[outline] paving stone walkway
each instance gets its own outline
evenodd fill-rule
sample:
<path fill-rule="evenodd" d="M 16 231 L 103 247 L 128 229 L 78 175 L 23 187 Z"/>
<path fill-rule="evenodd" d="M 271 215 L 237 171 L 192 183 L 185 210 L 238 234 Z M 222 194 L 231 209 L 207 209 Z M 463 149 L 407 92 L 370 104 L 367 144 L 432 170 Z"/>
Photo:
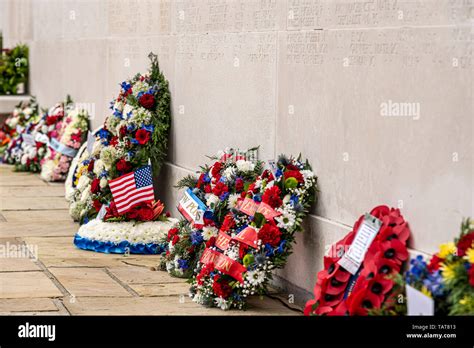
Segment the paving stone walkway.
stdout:
<path fill-rule="evenodd" d="M 44 183 L 36 174 L 12 172 L 12 166 L 0 165 L 0 315 L 7 315 L 243 315 L 297 315 L 301 313 L 283 305 L 276 294 L 270 298 L 253 298 L 247 311 L 226 311 L 205 308 L 192 302 L 187 295 L 188 285 L 184 280 L 170 277 L 166 272 L 149 270 L 158 264 L 160 256 L 150 255 L 132 255 L 128 256 L 97 253 L 76 249 L 71 240 L 79 226 L 71 220 L 64 196 L 64 184 Z M 27 255 L 26 245 L 37 258 Z"/>

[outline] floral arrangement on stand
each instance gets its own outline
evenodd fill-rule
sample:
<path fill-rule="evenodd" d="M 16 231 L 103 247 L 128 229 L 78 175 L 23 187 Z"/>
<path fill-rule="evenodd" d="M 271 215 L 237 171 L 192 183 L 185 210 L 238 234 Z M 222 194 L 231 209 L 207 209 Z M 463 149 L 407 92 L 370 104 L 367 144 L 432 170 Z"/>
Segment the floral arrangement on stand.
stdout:
<path fill-rule="evenodd" d="M 403 264 L 408 257 L 408 253 L 406 245 L 410 232 L 408 225 L 398 209 L 390 208 L 386 206 L 378 206 L 371 210 L 369 217 L 371 219 L 376 218 L 380 223 L 380 228 L 368 248 L 361 264 L 351 272 L 341 265 L 344 255 L 349 252 L 352 244 L 359 230 L 366 219 L 364 215 L 357 220 L 351 232 L 333 246 L 329 251 L 329 255 L 324 257 L 324 269 L 318 273 L 314 292 L 315 298 L 307 302 L 305 309 L 305 315 L 363 315 L 374 314 L 383 306 L 387 307 L 387 302 L 394 306 L 394 296 L 399 293 L 400 288 L 396 283 L 395 278 L 402 268 Z"/>
<path fill-rule="evenodd" d="M 218 235 L 218 231 L 228 213 L 235 210 L 238 199 L 263 171 L 263 162 L 256 160 L 250 160 L 259 148 L 251 148 L 244 153 L 233 149 L 227 149 L 218 153 L 216 157 L 210 157 L 214 162 L 211 166 L 203 165 L 197 175 L 190 175 L 180 180 L 175 187 L 186 190 L 184 198 L 188 202 L 193 203 L 190 197 L 199 205 L 203 207 L 202 216 L 202 224 L 196 223 L 187 208 L 186 203 L 180 203 L 180 210 L 184 217 L 168 234 L 162 241 L 163 245 L 167 245 L 167 251 L 161 261 L 160 268 L 167 271 L 173 276 L 188 278 L 192 276 L 193 270 L 205 247 L 211 245 Z"/>
<path fill-rule="evenodd" d="M 157 56 L 150 54 L 151 68 L 149 74 L 145 75 L 137 74 L 132 79 L 122 82 L 119 95 L 111 104 L 112 113 L 106 120 L 102 128 L 97 134 L 91 154 L 79 164 L 75 181 L 76 188 L 70 202 L 70 214 L 75 220 L 85 223 L 96 217 L 103 204 L 108 205 L 107 211 L 109 220 L 120 221 L 132 220 L 128 215 L 114 215 L 114 205 L 108 182 L 135 169 L 147 164 L 150 159 L 154 175 L 158 174 L 166 154 L 168 135 L 170 124 L 170 95 L 167 81 L 159 69 Z"/>
<path fill-rule="evenodd" d="M 166 155 L 168 133 L 170 125 L 170 95 L 167 81 L 159 69 L 157 56 L 150 53 L 151 67 L 149 73 L 145 75 L 138 74 L 126 81 L 122 82 L 119 95 L 111 104 L 112 113 L 98 132 L 91 151 L 84 151 L 71 179 L 74 187 L 70 192 L 70 212 L 73 218 L 82 224 L 74 239 L 75 245 L 80 248 L 102 252 L 127 253 L 162 253 L 161 245 L 155 243 L 178 221 L 170 218 L 168 213 L 164 213 L 164 205 L 158 200 L 149 199 L 131 204 L 124 210 L 121 203 L 117 204 L 114 199 L 111 185 L 126 177 L 135 178 L 135 184 L 144 178 L 142 174 L 146 171 L 147 191 L 151 190 L 153 198 L 153 175 L 157 175 Z M 123 199 L 126 203 L 130 197 L 127 192 Z"/>
<path fill-rule="evenodd" d="M 41 163 L 41 176 L 44 181 L 65 181 L 72 161 L 82 144 L 85 140 L 89 129 L 89 123 L 87 111 L 75 109 L 66 110 L 66 116 L 63 123 L 58 140 L 53 138 L 47 149 L 47 153 Z"/>
<path fill-rule="evenodd" d="M 225 217 L 217 237 L 209 241 L 195 269 L 191 284 L 190 297 L 196 302 L 205 306 L 214 306 L 225 310 L 233 308 L 244 309 L 246 305 L 246 298 L 252 295 L 261 295 L 265 294 L 274 269 L 283 268 L 292 250 L 292 245 L 295 239 L 295 233 L 302 230 L 302 222 L 315 199 L 317 179 L 308 162 L 304 162 L 299 158 L 288 157 L 281 155 L 277 162 L 269 163 L 270 169 L 265 170 L 248 188 L 237 201 L 237 211 L 231 211 Z"/>
<path fill-rule="evenodd" d="M 20 160 L 15 162 L 15 170 L 20 171 L 41 172 L 41 160 L 45 157 L 51 142 L 58 139 L 60 136 L 64 118 L 65 110 L 71 102 L 70 98 L 68 95 L 66 103 L 59 103 L 43 114 L 41 118 L 36 123 L 32 123 L 22 134 L 23 138 L 25 133 L 30 134 L 33 141 L 23 141 L 20 149 L 19 156 Z"/>
<path fill-rule="evenodd" d="M 10 164 L 15 164 L 15 154 L 20 150 L 17 150 L 21 147 L 22 139 L 20 134 L 24 131 L 26 126 L 35 122 L 38 118 L 39 107 L 35 97 L 32 97 L 28 103 L 21 103 L 17 105 L 10 116 L 6 120 L 1 132 L 1 139 L 0 156 L 3 162 Z"/>
<path fill-rule="evenodd" d="M 406 283 L 433 299 L 435 303 L 435 314 L 448 315 L 474 315 L 474 221 L 469 218 L 462 222 L 460 235 L 454 242 L 450 242 L 440 245 L 439 252 L 433 255 L 429 262 L 425 262 L 421 255 L 411 260 L 411 266 L 405 275 Z"/>

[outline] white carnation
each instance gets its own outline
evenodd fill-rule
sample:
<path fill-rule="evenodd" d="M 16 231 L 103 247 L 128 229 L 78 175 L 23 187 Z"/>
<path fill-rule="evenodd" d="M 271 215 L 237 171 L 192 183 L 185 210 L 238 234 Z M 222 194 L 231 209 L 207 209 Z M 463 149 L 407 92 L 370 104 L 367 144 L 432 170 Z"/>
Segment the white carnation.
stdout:
<path fill-rule="evenodd" d="M 244 160 L 238 160 L 236 163 L 237 169 L 242 172 L 249 172 L 254 170 L 255 166 L 252 162 Z"/>

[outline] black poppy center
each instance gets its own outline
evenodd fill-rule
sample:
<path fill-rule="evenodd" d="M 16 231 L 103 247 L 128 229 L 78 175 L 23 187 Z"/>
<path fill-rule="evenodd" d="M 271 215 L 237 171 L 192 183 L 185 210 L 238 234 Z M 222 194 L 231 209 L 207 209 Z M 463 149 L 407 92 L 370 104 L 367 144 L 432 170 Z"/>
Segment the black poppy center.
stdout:
<path fill-rule="evenodd" d="M 387 237 L 388 242 L 389 241 L 393 239 L 396 239 L 397 237 L 397 235 L 395 234 L 393 234 Z"/>
<path fill-rule="evenodd" d="M 395 251 L 392 247 L 391 249 L 389 249 L 386 251 L 385 251 L 384 255 L 385 257 L 390 259 L 394 257 L 395 255 Z"/>
<path fill-rule="evenodd" d="M 391 269 L 388 265 L 385 265 L 380 268 L 380 272 L 383 274 L 387 274 L 390 273 Z"/>
<path fill-rule="evenodd" d="M 328 302 L 333 300 L 334 298 L 334 296 L 329 294 L 325 294 L 324 298 L 326 302 L 327 301 Z"/>
<path fill-rule="evenodd" d="M 335 269 L 335 265 L 333 264 L 331 264 L 328 269 L 328 273 L 330 274 L 333 273 L 334 269 Z"/>
<path fill-rule="evenodd" d="M 362 307 L 367 308 L 369 309 L 373 307 L 372 303 L 368 300 L 364 300 L 362 303 Z"/>
<path fill-rule="evenodd" d="M 332 278 L 330 283 L 332 284 L 330 285 L 337 287 L 343 284 L 341 283 L 343 282 L 339 282 L 336 278 Z"/>
<path fill-rule="evenodd" d="M 382 290 L 382 285 L 379 283 L 374 283 L 372 286 L 371 291 L 375 294 L 380 294 Z"/>

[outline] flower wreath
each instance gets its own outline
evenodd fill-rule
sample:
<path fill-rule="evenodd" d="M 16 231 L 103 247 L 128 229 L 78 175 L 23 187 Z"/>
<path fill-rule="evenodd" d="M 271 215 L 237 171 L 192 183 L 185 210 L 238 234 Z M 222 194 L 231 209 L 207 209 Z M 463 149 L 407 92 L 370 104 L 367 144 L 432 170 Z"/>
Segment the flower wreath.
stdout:
<path fill-rule="evenodd" d="M 97 133 L 92 152 L 87 159 L 82 160 L 78 169 L 76 188 L 71 198 L 70 213 L 75 220 L 85 223 L 96 217 L 103 204 L 108 205 L 105 219 L 109 221 L 124 221 L 142 219 L 135 211 L 122 215 L 118 214 L 108 185 L 109 181 L 145 165 L 151 160 L 154 175 L 157 176 L 166 155 L 168 133 L 171 121 L 170 114 L 170 95 L 167 81 L 159 68 L 157 56 L 150 53 L 151 67 L 148 75 L 137 74 L 132 79 L 122 82 L 119 95 L 111 104 L 112 115 L 107 118 L 102 128 Z M 152 207 L 143 207 L 148 209 Z"/>
<path fill-rule="evenodd" d="M 66 103 L 58 103 L 47 112 L 43 114 L 41 118 L 38 122 L 34 123 L 23 132 L 34 136 L 35 144 L 29 144 L 24 141 L 22 143 L 20 160 L 15 162 L 15 170 L 22 171 L 41 172 L 41 161 L 45 156 L 52 142 L 56 141 L 60 138 L 64 122 L 65 110 L 73 103 L 68 95 Z"/>
<path fill-rule="evenodd" d="M 408 257 L 406 243 L 410 235 L 409 227 L 398 209 L 390 208 L 386 206 L 378 206 L 369 213 L 382 222 L 381 227 L 371 244 L 357 273 L 353 275 L 340 265 L 339 261 L 351 245 L 363 221 L 364 216 L 360 217 L 355 224 L 352 231 L 330 249 L 330 255 L 324 257 L 324 269 L 318 273 L 314 292 L 315 298 L 307 302 L 305 309 L 305 315 L 367 315 L 369 310 L 380 308 L 387 299 L 391 298 L 390 294 L 395 282 L 389 277 L 400 272 L 403 263 Z"/>
<path fill-rule="evenodd" d="M 406 283 L 419 290 L 428 296 L 433 298 L 435 302 L 435 313 L 443 315 L 474 315 L 474 221 L 468 218 L 461 223 L 461 231 L 459 237 L 454 242 L 450 242 L 440 245 L 439 252 L 433 255 L 427 264 L 420 255 L 410 261 L 411 266 L 405 275 Z"/>
<path fill-rule="evenodd" d="M 157 176 L 166 155 L 168 132 L 170 125 L 170 95 L 167 81 L 159 69 L 157 56 L 150 53 L 151 67 L 148 75 L 137 74 L 132 79 L 122 82 L 119 95 L 111 104 L 112 113 L 98 132 L 90 155 L 79 163 L 74 180 L 76 188 L 72 192 L 70 212 L 74 219 L 79 220 L 82 224 L 74 239 L 74 244 L 81 249 L 110 253 L 136 253 L 153 254 L 162 252 L 161 246 L 158 242 L 178 220 L 169 218 L 169 213 L 164 213 L 164 205 L 159 201 L 138 203 L 122 214 L 118 212 L 109 185 L 109 181 L 132 172 L 146 165 L 151 161 L 153 174 Z"/>
<path fill-rule="evenodd" d="M 44 158 L 41 162 L 41 177 L 46 181 L 64 181 L 68 173 L 71 162 L 86 138 L 89 125 L 88 115 L 86 111 L 75 109 L 69 110 L 68 108 L 62 127 L 58 141 L 53 140 L 48 149 Z"/>
<path fill-rule="evenodd" d="M 28 103 L 21 103 L 15 107 L 12 113 L 6 120 L 2 130 L 3 131 L 0 156 L 2 156 L 2 161 L 9 164 L 15 164 L 18 155 L 21 151 L 21 145 L 22 141 L 21 134 L 25 129 L 25 127 L 37 121 L 39 117 L 39 107 L 35 97 L 32 97 Z"/>
<path fill-rule="evenodd" d="M 246 304 L 246 298 L 251 295 L 261 295 L 266 293 L 268 283 L 272 278 L 273 269 L 284 267 L 291 252 L 295 232 L 302 230 L 302 220 L 307 214 L 315 198 L 317 180 L 308 162 L 302 162 L 300 158 L 288 158 L 281 155 L 278 161 L 270 164 L 270 169 L 265 170 L 237 201 L 238 212 L 233 211 L 227 214 L 221 227 L 217 238 L 209 241 L 195 269 L 190 292 L 193 301 L 206 306 L 215 306 L 225 310 L 232 308 L 244 309 Z"/>
<path fill-rule="evenodd" d="M 190 175 L 180 180 L 175 187 L 189 190 L 185 195 L 191 195 L 205 210 L 202 225 L 196 224 L 180 205 L 184 217 L 168 234 L 161 242 L 168 247 L 166 253 L 161 260 L 160 268 L 167 271 L 175 277 L 191 278 L 193 270 L 205 247 L 211 245 L 218 235 L 218 230 L 221 226 L 225 217 L 231 210 L 235 209 L 237 201 L 249 186 L 263 172 L 263 162 L 249 160 L 258 148 L 252 148 L 245 153 L 232 149 L 227 149 L 218 153 L 217 157 L 209 157 L 215 162 L 210 166 L 201 166 L 198 176 Z"/>

